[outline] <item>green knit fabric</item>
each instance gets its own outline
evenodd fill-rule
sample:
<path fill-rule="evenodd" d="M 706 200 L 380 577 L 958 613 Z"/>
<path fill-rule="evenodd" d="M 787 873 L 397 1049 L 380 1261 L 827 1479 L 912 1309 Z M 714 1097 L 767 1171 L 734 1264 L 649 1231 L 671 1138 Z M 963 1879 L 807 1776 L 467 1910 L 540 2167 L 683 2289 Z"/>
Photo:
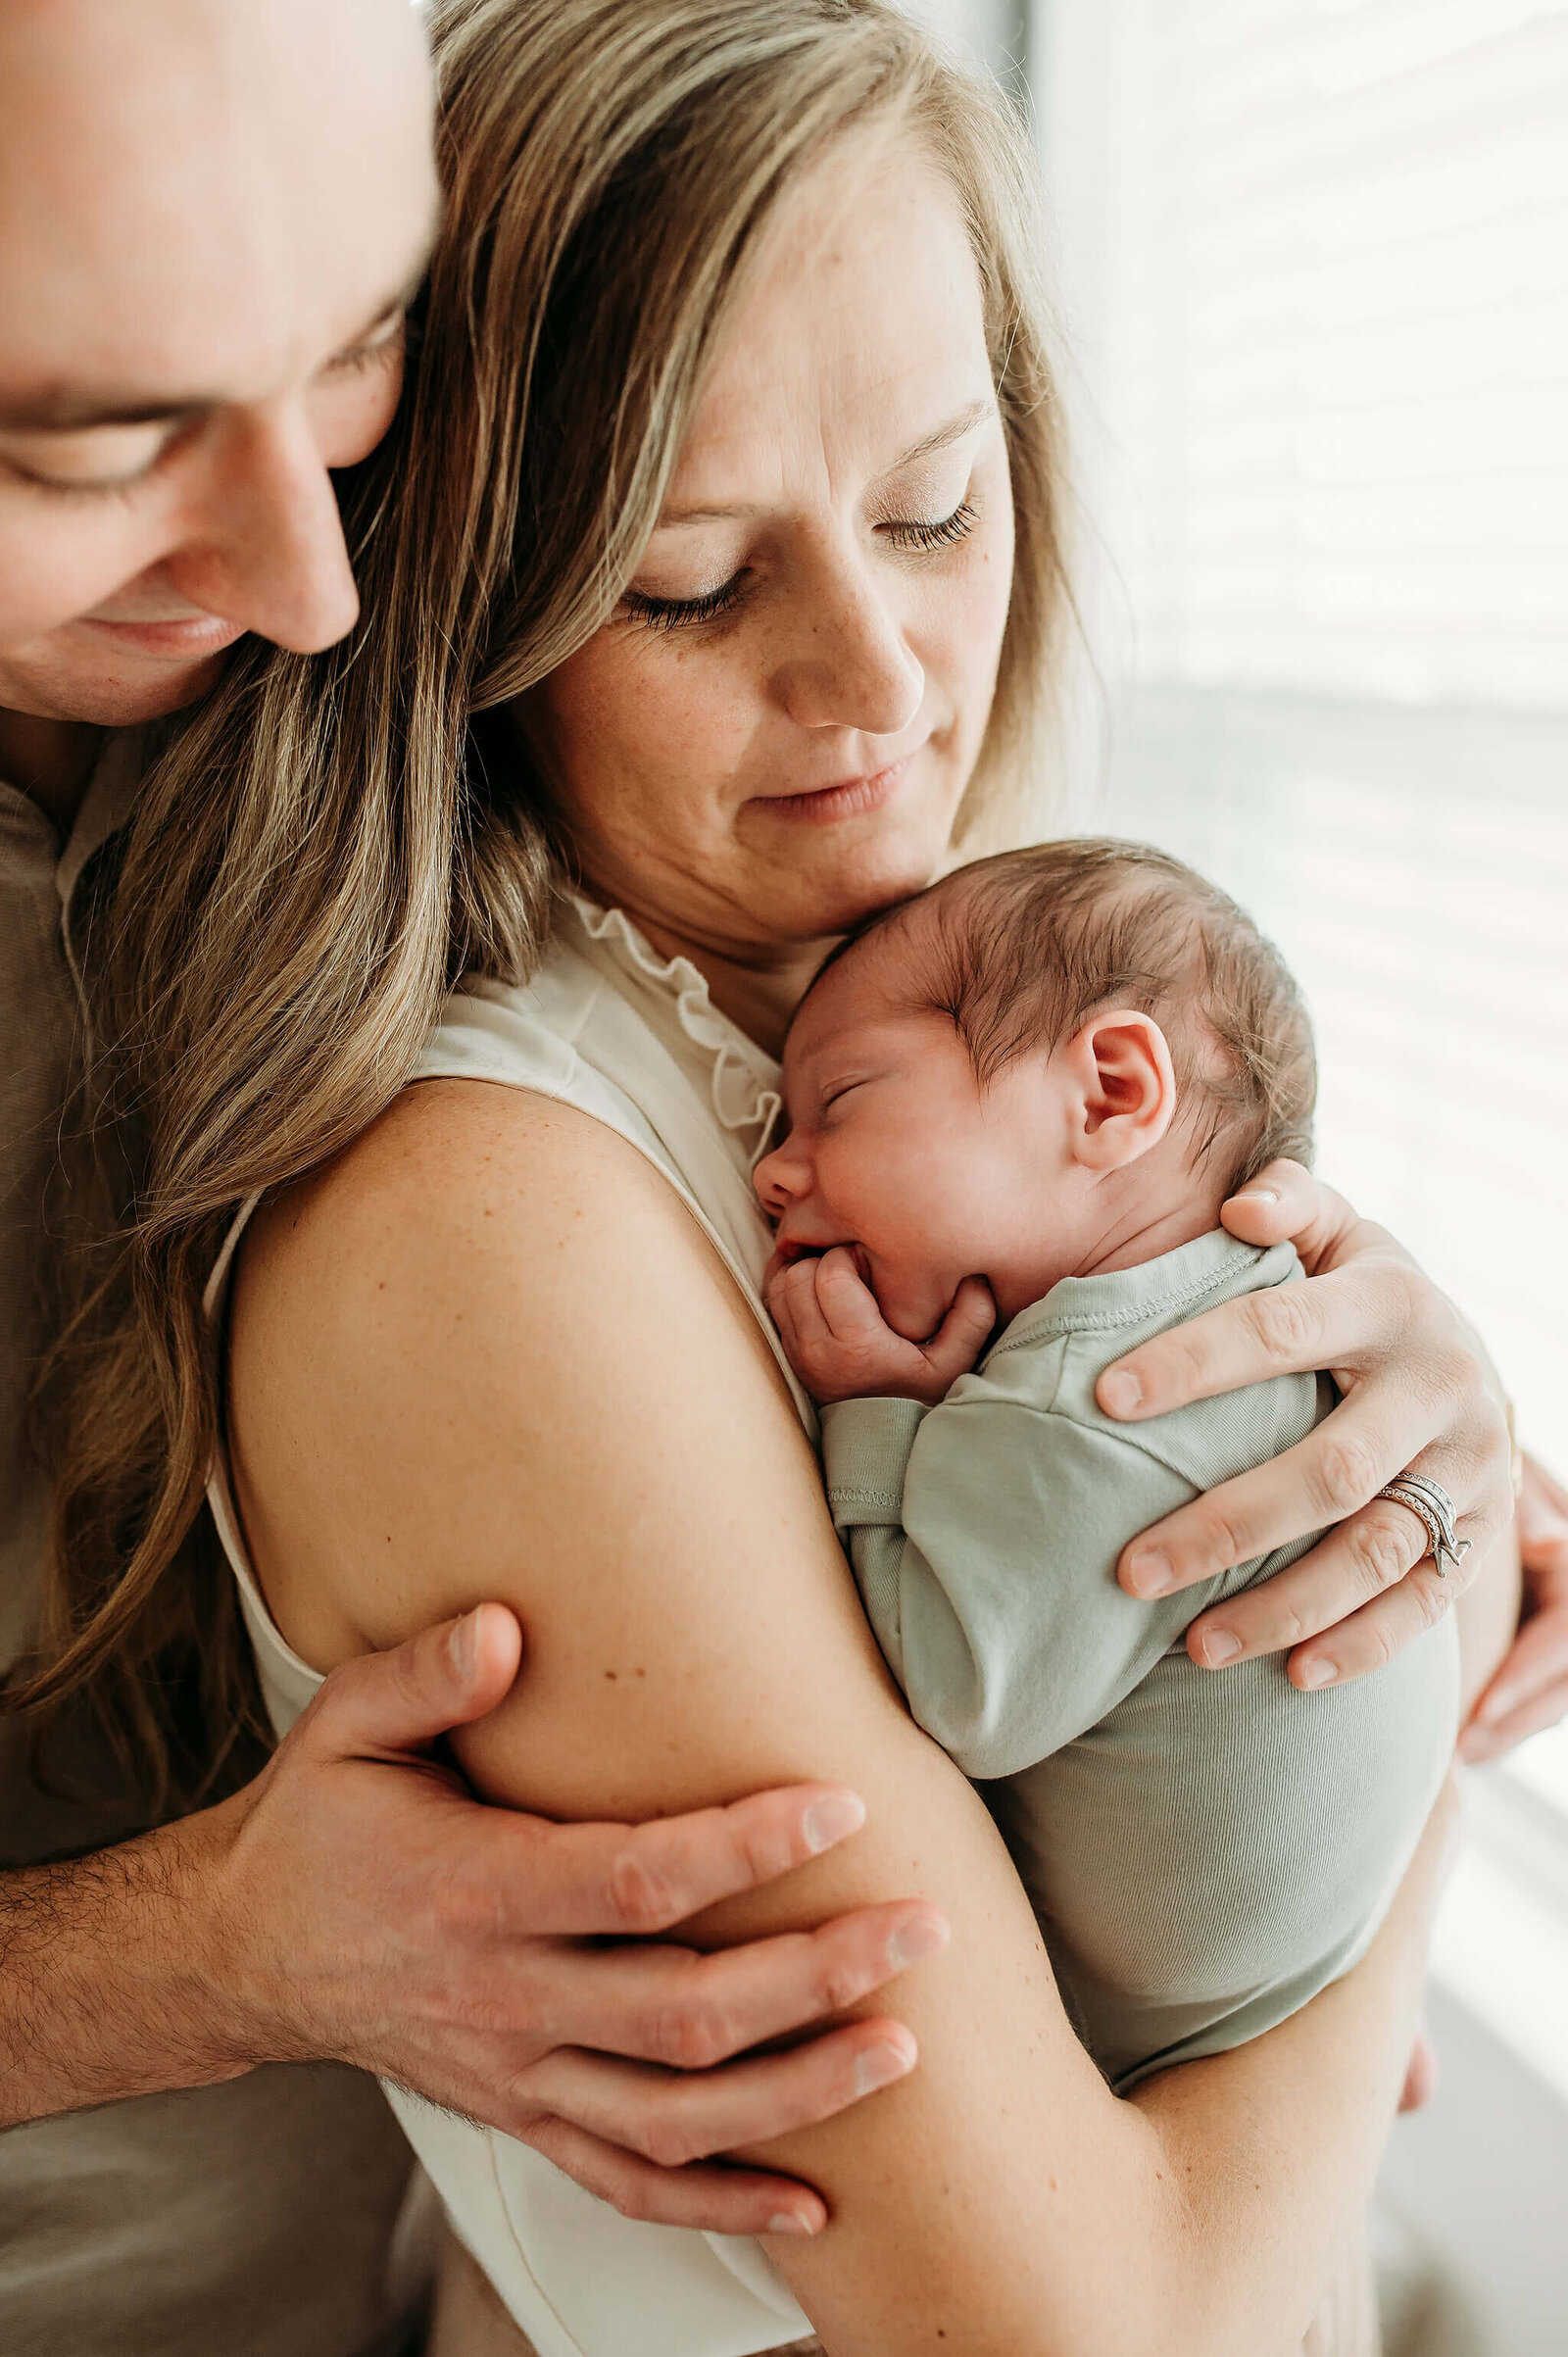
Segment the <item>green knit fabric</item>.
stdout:
<path fill-rule="evenodd" d="M 1453 1618 L 1370 1678 L 1306 1694 L 1294 1688 L 1278 1656 L 1215 1672 L 1197 1668 L 1181 1645 L 1185 1629 L 1210 1602 L 1268 1578 L 1305 1550 L 1306 1540 L 1152 1604 L 1128 1596 L 1115 1582 L 1115 1562 L 1130 1538 L 1196 1496 L 1299 1442 L 1334 1402 L 1328 1378 L 1282 1377 L 1133 1426 L 1105 1417 L 1093 1398 L 1099 1372 L 1137 1344 L 1229 1300 L 1300 1278 L 1291 1247 L 1261 1252 L 1216 1231 L 1138 1268 L 1064 1282 L 1017 1317 L 935 1409 L 897 1399 L 851 1399 L 822 1412 L 828 1498 L 879 1642 L 916 1719 L 985 1790 L 1035 1905 L 1065 2001 L 1101 2069 L 1123 2089 L 1162 2065 L 1233 2047 L 1284 2019 L 1354 1963 L 1374 1934 L 1412 1852 L 1452 1751 L 1458 1699 Z"/>

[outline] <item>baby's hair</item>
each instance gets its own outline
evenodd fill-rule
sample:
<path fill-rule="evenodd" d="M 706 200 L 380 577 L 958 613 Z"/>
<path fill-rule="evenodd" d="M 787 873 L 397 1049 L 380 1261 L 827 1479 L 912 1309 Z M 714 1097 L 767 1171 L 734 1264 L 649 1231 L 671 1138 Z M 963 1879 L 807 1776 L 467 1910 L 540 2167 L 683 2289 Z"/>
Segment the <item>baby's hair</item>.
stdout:
<path fill-rule="evenodd" d="M 873 916 L 835 952 L 829 963 L 871 935 L 921 910 L 932 921 L 921 929 L 920 1004 L 950 1014 L 983 1087 L 1028 1048 L 1054 1048 L 1100 1007 L 1125 1004 L 1157 1019 L 1168 1040 L 1194 1164 L 1217 1162 L 1228 1196 L 1278 1155 L 1310 1163 L 1316 1074 L 1311 1025 L 1298 988 L 1279 952 L 1227 895 L 1181 861 L 1149 845 L 1083 837 L 1004 853 L 965 865 L 919 897 Z"/>

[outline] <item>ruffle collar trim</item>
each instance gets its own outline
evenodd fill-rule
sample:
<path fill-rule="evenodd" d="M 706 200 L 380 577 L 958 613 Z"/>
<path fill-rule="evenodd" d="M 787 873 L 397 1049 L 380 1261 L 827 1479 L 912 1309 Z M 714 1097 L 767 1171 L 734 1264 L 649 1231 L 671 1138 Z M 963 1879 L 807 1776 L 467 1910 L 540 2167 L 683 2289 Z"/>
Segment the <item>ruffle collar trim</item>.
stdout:
<path fill-rule="evenodd" d="M 569 889 L 561 895 L 585 931 L 632 978 L 669 1001 L 681 1032 L 711 1063 L 710 1102 L 721 1128 L 740 1137 L 755 1163 L 765 1152 L 782 1105 L 780 1065 L 713 1006 L 707 979 L 688 958 L 662 958 L 619 908 L 605 908 Z"/>

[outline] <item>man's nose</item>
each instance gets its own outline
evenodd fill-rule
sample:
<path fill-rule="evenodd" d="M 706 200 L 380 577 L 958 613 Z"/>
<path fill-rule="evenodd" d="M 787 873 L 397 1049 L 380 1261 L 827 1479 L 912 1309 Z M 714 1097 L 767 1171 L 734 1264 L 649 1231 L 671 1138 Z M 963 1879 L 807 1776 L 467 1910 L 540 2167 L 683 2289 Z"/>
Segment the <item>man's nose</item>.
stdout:
<path fill-rule="evenodd" d="M 330 474 L 317 445 L 302 404 L 294 403 L 229 419 L 212 470 L 204 512 L 188 545 L 172 553 L 167 571 L 183 596 L 293 653 L 317 653 L 345 636 L 359 615 L 359 601 Z"/>

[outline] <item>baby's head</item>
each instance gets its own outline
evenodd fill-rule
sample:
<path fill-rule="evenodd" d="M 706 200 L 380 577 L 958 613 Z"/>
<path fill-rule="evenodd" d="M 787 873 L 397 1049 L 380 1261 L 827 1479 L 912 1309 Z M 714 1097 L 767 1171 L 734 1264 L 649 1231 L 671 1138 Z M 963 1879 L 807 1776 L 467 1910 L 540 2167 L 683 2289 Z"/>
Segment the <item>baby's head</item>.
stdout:
<path fill-rule="evenodd" d="M 786 1257 L 853 1244 L 889 1326 L 912 1340 L 933 1333 L 965 1275 L 986 1276 L 1003 1316 L 1014 1315 L 1062 1276 L 1135 1265 L 1215 1227 L 1223 1200 L 1277 1154 L 1309 1158 L 1315 1073 L 1310 1022 L 1281 957 L 1229 898 L 1179 861 L 1147 847 L 1105 840 L 1068 840 L 982 859 L 864 925 L 828 959 L 798 1010 L 784 1052 L 790 1137 L 759 1164 L 755 1181 Z"/>

